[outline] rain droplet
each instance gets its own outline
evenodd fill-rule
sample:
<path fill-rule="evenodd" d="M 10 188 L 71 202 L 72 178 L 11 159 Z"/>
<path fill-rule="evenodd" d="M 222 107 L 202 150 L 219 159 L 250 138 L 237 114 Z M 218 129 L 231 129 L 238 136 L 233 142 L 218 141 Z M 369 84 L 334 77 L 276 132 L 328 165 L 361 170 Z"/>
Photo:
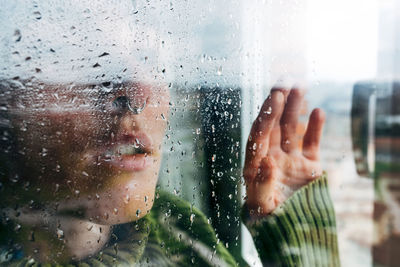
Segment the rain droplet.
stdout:
<path fill-rule="evenodd" d="M 132 9 L 133 14 L 137 14 L 138 12 L 137 5 L 137 1 L 136 0 L 132 0 L 133 10 Z"/>
<path fill-rule="evenodd" d="M 18 231 L 23 227 L 19 224 L 17 224 L 14 229 L 16 231 Z"/>
<path fill-rule="evenodd" d="M 141 210 L 139 209 L 137 209 L 136 214 L 136 215 L 138 218 L 141 212 Z"/>
<path fill-rule="evenodd" d="M 272 108 L 270 105 L 265 112 L 266 114 L 270 115 L 272 112 Z"/>
<path fill-rule="evenodd" d="M 103 53 L 97 57 L 102 57 L 110 55 L 109 53 L 105 52 Z"/>
<path fill-rule="evenodd" d="M 194 222 L 195 214 L 191 214 L 190 217 L 190 222 L 193 223 Z"/>
<path fill-rule="evenodd" d="M 128 204 L 130 200 L 130 196 L 127 194 L 124 199 L 124 203 L 127 204 Z"/>
<path fill-rule="evenodd" d="M 223 172 L 219 171 L 221 172 L 217 172 L 217 175 L 218 177 L 222 177 L 223 176 Z"/>
<path fill-rule="evenodd" d="M 221 66 L 219 67 L 218 67 L 217 71 L 217 75 L 220 76 L 222 75 L 222 66 Z"/>
<path fill-rule="evenodd" d="M 255 150 L 257 149 L 257 144 L 255 142 L 252 147 L 254 151 Z"/>
<path fill-rule="evenodd" d="M 56 232 L 57 236 L 58 239 L 61 240 L 64 238 L 64 234 L 63 230 L 62 230 L 58 228 Z"/>
<path fill-rule="evenodd" d="M 316 172 L 313 168 L 311 175 L 313 177 L 317 176 L 316 175 Z"/>
<path fill-rule="evenodd" d="M 36 11 L 33 13 L 35 17 L 35 19 L 40 20 L 42 17 L 41 13 L 38 11 Z"/>
<path fill-rule="evenodd" d="M 22 38 L 22 37 L 21 33 L 19 29 L 17 29 L 14 31 L 14 35 L 13 35 L 15 39 L 15 42 L 20 42 Z"/>
<path fill-rule="evenodd" d="M 43 157 L 47 156 L 47 154 L 48 150 L 46 148 L 42 148 L 41 156 Z"/>
<path fill-rule="evenodd" d="M 212 159 L 212 162 L 215 162 L 216 161 L 216 157 L 217 157 L 214 153 L 211 159 Z"/>

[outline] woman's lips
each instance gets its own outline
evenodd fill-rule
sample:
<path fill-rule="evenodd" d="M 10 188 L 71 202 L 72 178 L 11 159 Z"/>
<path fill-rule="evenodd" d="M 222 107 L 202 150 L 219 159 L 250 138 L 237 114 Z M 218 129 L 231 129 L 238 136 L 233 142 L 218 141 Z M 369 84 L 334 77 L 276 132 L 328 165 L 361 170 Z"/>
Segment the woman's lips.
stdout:
<path fill-rule="evenodd" d="M 152 156 L 151 156 L 146 153 L 147 154 L 143 154 L 125 155 L 115 156 L 110 160 L 105 162 L 120 170 L 127 171 L 140 171 L 145 169 L 150 166 L 153 162 Z"/>
<path fill-rule="evenodd" d="M 145 134 L 141 133 L 139 134 L 123 134 L 117 137 L 112 146 L 109 147 L 101 153 L 98 159 L 102 164 L 107 164 L 119 170 L 126 171 L 140 171 L 145 169 L 152 165 L 154 161 L 153 157 L 152 144 L 150 139 Z"/>

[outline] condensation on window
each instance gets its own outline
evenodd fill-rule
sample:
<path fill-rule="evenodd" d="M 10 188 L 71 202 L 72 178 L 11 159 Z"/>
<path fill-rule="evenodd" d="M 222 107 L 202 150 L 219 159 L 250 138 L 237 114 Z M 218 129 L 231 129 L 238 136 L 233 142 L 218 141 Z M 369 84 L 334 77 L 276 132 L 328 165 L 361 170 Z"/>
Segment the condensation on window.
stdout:
<path fill-rule="evenodd" d="M 399 4 L 397 0 L 337 1 L 298 0 L 282 1 L 267 0 L 251 1 L 149 1 L 139 0 L 63 1 L 56 0 L 47 2 L 31 1 L 19 2 L 1 1 L 0 20 L 0 162 L 0 265 L 71 264 L 116 266 L 187 266 L 322 266 L 397 266 L 400 261 L 395 253 L 399 240 L 400 218 L 398 188 L 399 128 L 398 93 L 399 53 Z"/>

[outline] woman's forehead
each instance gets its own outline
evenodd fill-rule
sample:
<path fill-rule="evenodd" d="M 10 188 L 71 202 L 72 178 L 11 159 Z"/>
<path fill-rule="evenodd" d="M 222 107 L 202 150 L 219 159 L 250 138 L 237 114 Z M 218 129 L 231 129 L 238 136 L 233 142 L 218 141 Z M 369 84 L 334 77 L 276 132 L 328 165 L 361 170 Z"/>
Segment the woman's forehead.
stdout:
<path fill-rule="evenodd" d="M 143 82 L 153 82 L 158 79 L 162 79 L 160 64 L 163 60 L 160 50 L 160 39 L 156 23 L 144 20 L 144 14 L 134 14 L 137 8 L 134 1 L 104 1 L 46 1 L 35 6 L 34 2 L 19 4 L 5 2 L 6 7 L 0 11 L 0 19 L 1 25 L 5 25 L 1 32 L 4 37 L 0 43 L 0 54 L 4 67 L 0 71 L 0 78 L 12 78 L 17 76 L 22 78 L 35 77 L 41 81 L 62 83 L 73 82 L 89 83 L 126 79 Z"/>

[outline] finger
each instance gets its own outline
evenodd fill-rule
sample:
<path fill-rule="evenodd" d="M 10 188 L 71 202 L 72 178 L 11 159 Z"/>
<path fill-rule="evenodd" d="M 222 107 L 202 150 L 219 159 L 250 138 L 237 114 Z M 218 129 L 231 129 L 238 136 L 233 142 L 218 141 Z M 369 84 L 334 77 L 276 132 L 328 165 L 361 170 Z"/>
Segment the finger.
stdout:
<path fill-rule="evenodd" d="M 286 103 L 291 90 L 287 88 L 280 86 L 274 86 L 271 90 L 270 94 L 271 94 L 278 91 L 282 93 L 284 96 L 284 102 Z"/>
<path fill-rule="evenodd" d="M 322 134 L 323 127 L 325 120 L 325 113 L 320 109 L 318 108 L 313 110 L 310 116 L 306 132 L 303 139 L 303 155 L 307 158 L 311 160 L 319 160 L 319 153 L 320 141 Z"/>
<path fill-rule="evenodd" d="M 281 144 L 282 150 L 286 152 L 290 152 L 297 149 L 298 144 L 297 135 L 297 131 L 296 131 L 298 123 L 298 119 L 303 102 L 304 95 L 304 91 L 296 88 L 291 90 L 289 95 L 280 121 L 281 133 Z"/>
<path fill-rule="evenodd" d="M 280 149 L 281 143 L 281 137 L 280 124 L 279 120 L 275 120 L 274 127 L 270 135 L 269 149 L 271 149 L 273 147 L 279 147 Z M 288 102 L 287 101 L 288 96 L 290 92 L 290 90 L 286 88 L 278 86 L 276 86 L 271 89 L 271 93 L 274 92 L 278 91 L 282 93 L 284 96 L 284 103 Z"/>
<path fill-rule="evenodd" d="M 279 91 L 273 91 L 263 104 L 259 114 L 252 126 L 247 144 L 246 151 L 246 155 L 244 173 L 245 177 L 247 176 L 251 179 L 255 177 L 261 159 L 267 154 L 270 140 L 270 135 L 274 126 L 276 120 L 279 120 L 283 110 L 284 102 L 284 95 Z"/>

